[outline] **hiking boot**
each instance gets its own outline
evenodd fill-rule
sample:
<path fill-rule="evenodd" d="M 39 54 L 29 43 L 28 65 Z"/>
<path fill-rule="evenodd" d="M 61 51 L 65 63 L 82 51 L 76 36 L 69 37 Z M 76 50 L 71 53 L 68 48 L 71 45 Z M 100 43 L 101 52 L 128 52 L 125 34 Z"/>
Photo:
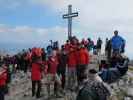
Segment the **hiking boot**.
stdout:
<path fill-rule="evenodd" d="M 35 97 L 38 99 L 42 97 L 44 96 L 40 95 Z"/>
<path fill-rule="evenodd" d="M 58 91 L 55 95 L 56 98 L 63 98 L 63 94 L 59 93 Z"/>

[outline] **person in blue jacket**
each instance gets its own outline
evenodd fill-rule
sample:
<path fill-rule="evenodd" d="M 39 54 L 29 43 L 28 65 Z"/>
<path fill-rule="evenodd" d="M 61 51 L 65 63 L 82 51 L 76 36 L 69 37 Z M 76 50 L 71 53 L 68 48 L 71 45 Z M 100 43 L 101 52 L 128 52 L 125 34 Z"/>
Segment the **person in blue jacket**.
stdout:
<path fill-rule="evenodd" d="M 114 35 L 111 40 L 112 50 L 113 48 L 113 53 L 122 53 L 122 51 L 125 47 L 125 45 L 126 41 L 120 36 L 118 35 L 118 31 L 116 31 L 118 30 L 114 31 Z"/>

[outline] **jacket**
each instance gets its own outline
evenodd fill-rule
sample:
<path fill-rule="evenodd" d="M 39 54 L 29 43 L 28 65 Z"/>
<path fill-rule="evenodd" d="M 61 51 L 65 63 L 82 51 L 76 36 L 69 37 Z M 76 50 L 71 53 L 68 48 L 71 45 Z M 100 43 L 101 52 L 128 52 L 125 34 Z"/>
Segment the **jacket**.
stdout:
<path fill-rule="evenodd" d="M 32 72 L 31 70 L 32 74 L 31 77 L 33 81 L 37 81 L 41 80 L 41 75 L 42 77 L 41 72 L 41 65 L 38 63 L 32 63 Z"/>
<path fill-rule="evenodd" d="M 7 77 L 7 73 L 6 70 L 4 71 L 0 74 L 0 87 L 3 86 L 7 85 L 6 84 Z"/>
<path fill-rule="evenodd" d="M 76 59 L 77 55 L 76 57 L 76 51 L 70 51 L 68 55 L 68 63 L 67 63 L 69 68 L 72 67 L 76 67 L 77 63 Z"/>
<path fill-rule="evenodd" d="M 57 72 L 58 61 L 57 57 L 50 57 L 48 61 L 48 73 L 53 74 L 55 75 Z"/>
<path fill-rule="evenodd" d="M 125 40 L 121 37 L 118 35 L 119 36 L 114 36 L 111 41 L 112 47 L 112 49 L 116 49 L 120 50 L 125 43 Z"/>
<path fill-rule="evenodd" d="M 78 51 L 77 50 L 77 55 L 76 60 L 77 58 L 77 63 L 80 65 L 85 65 L 89 64 L 89 54 L 87 50 L 88 49 L 82 48 Z"/>

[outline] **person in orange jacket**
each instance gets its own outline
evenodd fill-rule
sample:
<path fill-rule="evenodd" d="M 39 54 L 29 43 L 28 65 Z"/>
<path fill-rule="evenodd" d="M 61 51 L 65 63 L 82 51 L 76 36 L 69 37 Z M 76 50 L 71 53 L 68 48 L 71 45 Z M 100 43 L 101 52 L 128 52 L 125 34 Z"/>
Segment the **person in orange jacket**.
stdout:
<path fill-rule="evenodd" d="M 7 70 L 6 66 L 2 66 L 0 69 L 0 100 L 5 100 L 5 89 L 7 78 Z"/>
<path fill-rule="evenodd" d="M 79 44 L 77 52 L 77 58 L 76 56 L 77 62 L 77 78 L 78 84 L 79 86 L 81 82 L 82 84 L 82 79 L 87 75 L 84 75 L 86 70 L 87 70 L 87 69 L 89 62 L 90 58 L 89 57 L 89 53 L 87 49 L 88 48 L 85 48 L 83 44 Z"/>
<path fill-rule="evenodd" d="M 75 46 L 72 45 L 70 48 L 69 52 L 68 53 L 68 59 L 67 63 L 68 67 L 67 65 L 68 71 L 68 78 L 67 87 L 68 89 L 72 89 L 72 90 L 76 87 L 73 87 L 77 84 L 75 83 L 76 81 L 76 68 L 77 64 L 76 59 L 76 50 Z"/>

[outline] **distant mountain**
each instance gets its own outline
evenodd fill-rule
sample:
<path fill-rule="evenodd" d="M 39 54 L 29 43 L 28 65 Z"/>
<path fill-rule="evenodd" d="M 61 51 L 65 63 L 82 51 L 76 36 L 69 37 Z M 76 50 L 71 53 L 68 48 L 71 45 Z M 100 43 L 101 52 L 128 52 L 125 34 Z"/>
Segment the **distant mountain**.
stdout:
<path fill-rule="evenodd" d="M 21 51 L 22 49 L 26 49 L 34 47 L 45 47 L 49 44 L 34 44 L 26 43 L 28 44 L 18 43 L 0 43 L 0 52 L 3 53 L 4 52 L 5 54 L 5 52 L 9 54 L 14 54 Z"/>

